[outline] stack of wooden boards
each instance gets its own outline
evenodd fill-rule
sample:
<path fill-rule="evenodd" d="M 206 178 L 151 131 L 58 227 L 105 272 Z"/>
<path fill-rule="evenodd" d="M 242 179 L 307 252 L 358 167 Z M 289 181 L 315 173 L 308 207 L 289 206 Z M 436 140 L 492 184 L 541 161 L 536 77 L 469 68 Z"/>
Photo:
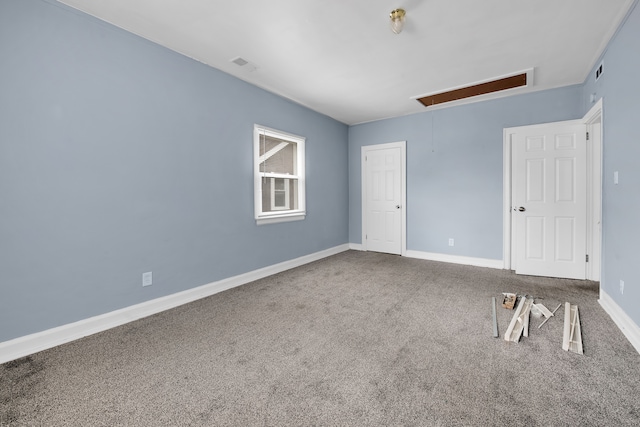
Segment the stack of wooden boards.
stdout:
<path fill-rule="evenodd" d="M 539 313 L 546 318 L 538 327 L 542 327 L 555 313 L 562 305 L 560 303 L 552 313 L 544 304 L 534 302 L 534 297 L 524 295 L 519 297 L 513 294 L 504 294 L 502 301 L 503 308 L 512 309 L 519 298 L 519 302 L 507 329 L 504 335 L 505 341 L 518 343 L 522 336 L 529 337 L 529 323 L 531 312 Z M 563 350 L 583 354 L 582 340 L 581 333 L 578 309 L 577 305 L 571 305 L 568 301 L 565 305 L 565 320 L 563 334 L 563 342 L 562 346 Z M 493 325 L 493 336 L 498 337 L 497 319 L 496 310 L 496 298 L 493 296 L 492 301 Z"/>

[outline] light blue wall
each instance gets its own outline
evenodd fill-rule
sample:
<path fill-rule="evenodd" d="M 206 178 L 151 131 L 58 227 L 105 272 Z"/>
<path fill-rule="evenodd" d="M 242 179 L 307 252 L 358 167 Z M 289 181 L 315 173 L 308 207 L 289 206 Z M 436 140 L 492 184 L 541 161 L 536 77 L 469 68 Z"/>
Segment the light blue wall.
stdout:
<path fill-rule="evenodd" d="M 636 0 L 635 7 L 608 47 L 604 55 L 604 72 L 598 82 L 594 82 L 595 69 L 590 73 L 584 85 L 583 96 L 585 113 L 591 108 L 590 95 L 595 93 L 597 98 L 603 98 L 603 258 L 601 288 L 640 326 L 640 271 L 638 267 L 640 256 L 640 118 L 640 83 L 638 71 L 640 67 L 640 9 Z M 615 185 L 613 181 L 614 171 L 619 171 L 619 184 Z M 620 279 L 625 282 L 624 294 L 620 293 Z"/>
<path fill-rule="evenodd" d="M 490 259 L 502 259 L 503 233 L 503 128 L 581 118 L 581 85 L 487 101 L 353 126 L 349 129 L 349 238 L 352 243 L 361 243 L 361 146 L 407 140 L 407 248 L 411 250 Z M 448 238 L 455 238 L 455 247 L 448 246 Z"/>
<path fill-rule="evenodd" d="M 360 146 L 406 140 L 408 160 L 408 249 L 491 259 L 502 259 L 502 128 L 579 118 L 589 109 L 591 92 L 604 97 L 603 289 L 640 325 L 640 273 L 636 270 L 640 173 L 635 163 L 640 156 L 640 132 L 635 124 L 640 116 L 640 87 L 635 76 L 640 60 L 640 12 L 637 7 L 605 52 L 605 75 L 596 85 L 590 74 L 584 85 L 500 99 L 353 126 L 344 125 L 50 0 L 1 0 L 0 15 L 0 342 L 152 299 L 345 243 L 361 243 Z M 257 227 L 253 219 L 252 158 L 252 129 L 254 122 L 307 137 L 307 220 L 299 222 Z M 141 273 L 154 271 L 154 285 L 141 288 Z M 620 171 L 620 185 L 612 185 L 613 170 Z M 626 284 L 624 297 L 618 293 L 621 278 Z M 455 237 L 456 247 L 447 246 L 448 237 Z"/>
<path fill-rule="evenodd" d="M 50 0 L 1 0 L 0 13 L 0 342 L 135 304 L 339 245 L 348 242 L 347 126 Z M 307 219 L 292 223 L 256 227 L 253 215 L 252 139 L 254 122 L 307 137 Z M 153 270 L 153 286 L 141 288 L 141 273 Z"/>

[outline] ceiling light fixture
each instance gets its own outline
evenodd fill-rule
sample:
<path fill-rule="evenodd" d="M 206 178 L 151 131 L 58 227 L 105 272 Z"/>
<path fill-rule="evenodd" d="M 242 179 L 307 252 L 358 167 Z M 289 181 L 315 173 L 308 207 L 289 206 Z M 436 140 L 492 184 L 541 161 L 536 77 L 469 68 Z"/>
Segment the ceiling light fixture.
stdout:
<path fill-rule="evenodd" d="M 391 25 L 391 29 L 395 34 L 399 34 L 403 30 L 405 19 L 406 13 L 404 9 L 399 8 L 391 11 L 390 15 Z"/>

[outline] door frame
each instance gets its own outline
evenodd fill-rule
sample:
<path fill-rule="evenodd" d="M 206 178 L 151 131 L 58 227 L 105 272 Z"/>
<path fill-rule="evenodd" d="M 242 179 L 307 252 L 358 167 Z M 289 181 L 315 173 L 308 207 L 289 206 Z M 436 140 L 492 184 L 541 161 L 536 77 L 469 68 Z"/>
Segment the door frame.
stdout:
<path fill-rule="evenodd" d="M 406 177 L 406 141 L 400 141 L 396 142 L 361 146 L 361 186 L 362 208 L 361 214 L 362 222 L 362 233 L 361 238 L 363 251 L 367 251 L 367 240 L 365 237 L 367 233 L 367 219 L 366 180 L 366 163 L 365 159 L 368 152 L 371 151 L 383 149 L 400 148 L 401 152 L 401 215 L 401 256 L 406 256 L 407 247 L 406 242 Z"/>
<path fill-rule="evenodd" d="M 587 192 L 587 246 L 590 256 L 586 272 L 588 280 L 600 281 L 601 277 L 602 249 L 602 198 L 603 174 L 603 103 L 601 98 L 583 118 L 589 134 L 589 139 L 587 146 L 587 170 L 588 178 L 587 185 L 591 190 Z M 596 132 L 593 126 L 599 124 Z M 591 147 L 588 143 L 592 142 Z"/>
<path fill-rule="evenodd" d="M 512 135 L 519 132 L 533 130 L 555 124 L 584 124 L 590 136 L 587 146 L 587 228 L 586 232 L 587 252 L 590 256 L 589 261 L 586 265 L 586 280 L 599 281 L 601 272 L 602 214 L 602 172 L 603 128 L 604 124 L 603 115 L 603 102 L 601 98 L 582 119 L 507 128 L 503 128 L 503 255 L 504 269 L 511 270 L 512 266 L 513 250 L 515 246 L 515 230 L 513 230 L 511 194 L 512 172 L 511 166 L 512 158 Z M 592 132 L 592 126 L 600 123 L 600 132 Z"/>

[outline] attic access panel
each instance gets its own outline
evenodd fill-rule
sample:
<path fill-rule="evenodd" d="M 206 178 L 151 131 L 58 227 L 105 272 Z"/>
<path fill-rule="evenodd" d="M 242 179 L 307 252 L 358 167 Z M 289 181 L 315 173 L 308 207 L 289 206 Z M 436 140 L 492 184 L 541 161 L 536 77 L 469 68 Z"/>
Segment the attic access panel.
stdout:
<path fill-rule="evenodd" d="M 426 107 L 434 105 L 458 100 L 515 88 L 527 85 L 527 73 L 520 74 L 495 80 L 457 89 L 435 94 L 425 96 L 416 99 Z"/>

